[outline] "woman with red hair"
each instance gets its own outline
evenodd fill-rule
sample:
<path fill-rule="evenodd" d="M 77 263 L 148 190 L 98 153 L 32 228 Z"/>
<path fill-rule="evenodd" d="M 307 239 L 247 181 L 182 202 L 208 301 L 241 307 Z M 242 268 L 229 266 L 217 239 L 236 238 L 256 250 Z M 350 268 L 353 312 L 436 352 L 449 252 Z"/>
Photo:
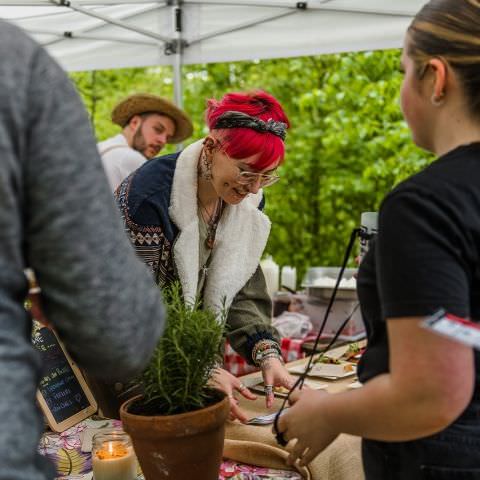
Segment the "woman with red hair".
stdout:
<path fill-rule="evenodd" d="M 200 297 L 204 306 L 219 311 L 227 307 L 226 336 L 233 347 L 249 362 L 261 368 L 266 388 L 268 408 L 273 403 L 273 386 L 289 387 L 293 382 L 282 362 L 278 334 L 270 324 L 271 302 L 259 263 L 269 235 L 270 221 L 262 211 L 264 203 L 263 189 L 279 180 L 275 171 L 284 158 L 284 142 L 289 122 L 279 103 L 273 96 L 261 91 L 249 93 L 228 93 L 219 101 L 209 100 L 206 116 L 209 134 L 179 153 L 150 160 L 123 181 L 116 193 L 126 226 L 137 253 L 153 271 L 157 285 L 163 287 L 176 280 L 180 282 L 185 301 Z M 256 397 L 235 377 L 219 367 L 212 376 L 212 383 L 231 398 L 232 416 L 244 421 L 248 420 L 233 395 L 237 392 L 250 400 Z"/>

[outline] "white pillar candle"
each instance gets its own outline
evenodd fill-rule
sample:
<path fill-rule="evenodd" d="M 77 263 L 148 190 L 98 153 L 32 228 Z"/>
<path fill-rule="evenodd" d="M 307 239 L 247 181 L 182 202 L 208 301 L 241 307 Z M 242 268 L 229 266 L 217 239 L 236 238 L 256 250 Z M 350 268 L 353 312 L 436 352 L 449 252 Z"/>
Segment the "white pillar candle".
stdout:
<path fill-rule="evenodd" d="M 265 260 L 261 261 L 261 267 L 264 274 L 265 279 L 268 293 L 272 298 L 279 287 L 279 267 L 271 257 L 267 257 Z"/>
<path fill-rule="evenodd" d="M 281 286 L 284 286 L 294 291 L 296 290 L 296 271 L 295 267 L 288 266 L 284 266 L 282 269 L 281 274 Z"/>
<path fill-rule="evenodd" d="M 92 452 L 92 463 L 94 480 L 134 480 L 138 477 L 136 476 L 137 468 L 136 458 L 131 444 L 120 439 L 99 441 L 94 438 L 94 444 Z"/>

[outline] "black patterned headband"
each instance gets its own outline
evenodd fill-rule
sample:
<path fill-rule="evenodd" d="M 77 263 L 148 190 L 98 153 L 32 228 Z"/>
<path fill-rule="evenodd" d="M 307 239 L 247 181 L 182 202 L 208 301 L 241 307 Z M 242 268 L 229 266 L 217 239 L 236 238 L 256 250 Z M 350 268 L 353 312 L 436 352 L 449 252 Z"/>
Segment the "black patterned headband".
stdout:
<path fill-rule="evenodd" d="M 249 128 L 261 133 L 269 132 L 279 137 L 284 141 L 286 136 L 287 123 L 276 121 L 272 119 L 265 121 L 259 118 L 237 111 L 227 111 L 219 117 L 213 129 L 247 128 Z"/>

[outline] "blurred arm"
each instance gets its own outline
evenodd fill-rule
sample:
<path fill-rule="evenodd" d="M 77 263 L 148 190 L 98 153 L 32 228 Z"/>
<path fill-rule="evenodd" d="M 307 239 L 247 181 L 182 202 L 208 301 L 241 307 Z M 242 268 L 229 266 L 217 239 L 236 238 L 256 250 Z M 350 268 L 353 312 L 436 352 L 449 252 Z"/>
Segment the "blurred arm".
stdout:
<path fill-rule="evenodd" d="M 71 83 L 55 63 L 47 60 L 45 52 L 39 51 L 34 62 L 28 98 L 28 122 L 30 133 L 25 149 L 24 163 L 25 203 L 28 207 L 25 228 L 25 247 L 28 263 L 35 271 L 42 290 L 45 312 L 48 319 L 55 327 L 72 355 L 91 373 L 108 378 L 129 376 L 139 372 L 148 359 L 163 328 L 163 312 L 159 292 L 145 267 L 136 257 L 125 233 L 104 173 L 84 108 Z"/>

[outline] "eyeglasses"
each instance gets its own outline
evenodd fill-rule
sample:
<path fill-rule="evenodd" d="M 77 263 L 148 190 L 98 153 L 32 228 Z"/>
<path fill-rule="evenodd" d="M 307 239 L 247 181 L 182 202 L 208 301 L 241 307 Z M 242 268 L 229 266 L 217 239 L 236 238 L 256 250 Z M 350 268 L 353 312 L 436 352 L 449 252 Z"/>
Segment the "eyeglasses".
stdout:
<path fill-rule="evenodd" d="M 270 186 L 277 182 L 281 178 L 277 175 L 273 175 L 257 173 L 246 171 L 241 171 L 235 180 L 239 184 L 247 186 L 255 183 L 259 181 L 262 188 Z"/>
<path fill-rule="evenodd" d="M 238 170 L 239 168 L 239 173 L 235 180 L 240 185 L 248 186 L 260 181 L 260 187 L 262 188 L 270 186 L 280 180 L 280 176 L 276 175 L 268 174 L 257 173 L 243 170 L 237 165 Z M 233 160 L 227 153 L 223 148 L 221 151 L 229 160 L 233 162 Z"/>

